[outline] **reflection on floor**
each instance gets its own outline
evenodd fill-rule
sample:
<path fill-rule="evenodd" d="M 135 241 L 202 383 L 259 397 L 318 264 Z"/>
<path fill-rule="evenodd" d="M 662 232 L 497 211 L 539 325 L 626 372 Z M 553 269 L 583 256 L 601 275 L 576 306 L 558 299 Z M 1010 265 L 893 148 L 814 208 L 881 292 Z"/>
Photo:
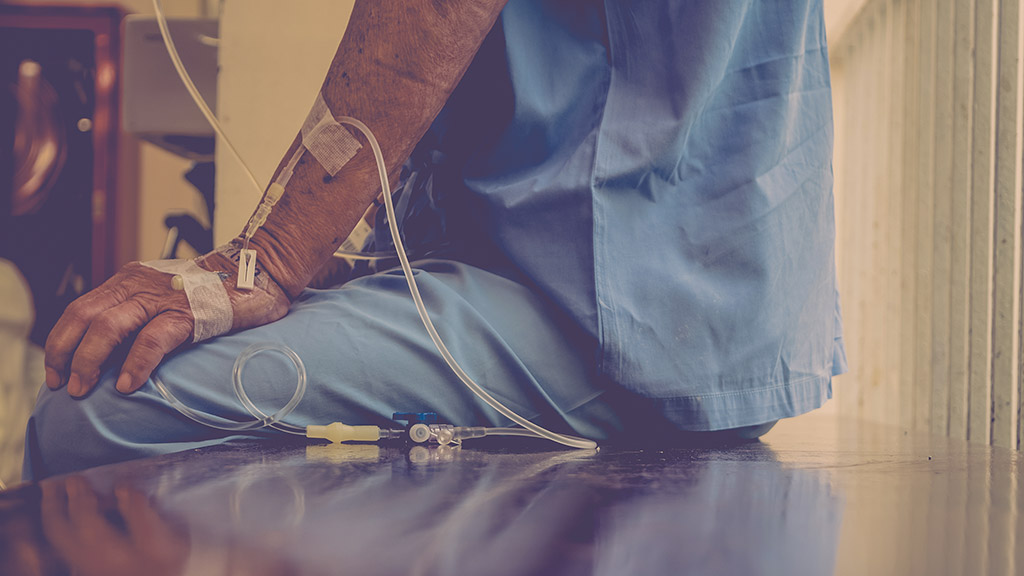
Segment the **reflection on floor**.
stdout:
<path fill-rule="evenodd" d="M 833 422 L 813 415 L 781 423 L 761 442 L 728 448 L 603 449 L 598 453 L 566 452 L 538 442 L 456 448 L 259 444 L 214 448 L 109 466 L 0 493 L 0 574 L 616 574 L 1015 574 L 1024 569 L 1024 487 L 1019 453 L 930 437 L 897 434 L 893 429 Z"/>

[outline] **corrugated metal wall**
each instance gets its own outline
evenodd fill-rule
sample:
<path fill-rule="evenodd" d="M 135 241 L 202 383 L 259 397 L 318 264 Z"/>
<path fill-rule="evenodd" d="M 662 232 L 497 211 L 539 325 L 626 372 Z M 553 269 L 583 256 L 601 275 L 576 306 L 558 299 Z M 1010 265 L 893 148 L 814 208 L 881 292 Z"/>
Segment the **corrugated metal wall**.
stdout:
<path fill-rule="evenodd" d="M 1021 447 L 1022 355 L 1021 345 L 1022 255 L 1022 29 L 1021 0 L 871 0 L 838 38 L 830 38 L 836 115 L 837 258 L 851 372 L 835 382 L 841 413 L 1001 446 Z"/>

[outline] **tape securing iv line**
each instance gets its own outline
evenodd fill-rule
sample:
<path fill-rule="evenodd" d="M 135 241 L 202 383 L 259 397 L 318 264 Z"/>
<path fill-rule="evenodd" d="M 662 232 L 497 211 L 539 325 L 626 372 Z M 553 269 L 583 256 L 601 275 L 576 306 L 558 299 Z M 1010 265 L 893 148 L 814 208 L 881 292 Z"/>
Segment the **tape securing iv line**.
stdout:
<path fill-rule="evenodd" d="M 200 267 L 192 260 L 177 259 L 142 262 L 144 266 L 173 275 L 171 281 L 173 287 L 183 289 L 188 300 L 194 319 L 193 342 L 197 343 L 229 332 L 233 324 L 233 314 L 230 300 L 219 273 L 208 271 Z"/>
<path fill-rule="evenodd" d="M 253 279 L 256 268 L 257 252 L 248 248 L 248 242 L 266 221 L 272 210 L 282 196 L 304 149 L 309 152 L 331 177 L 335 176 L 345 164 L 352 159 L 362 146 L 349 130 L 336 121 L 321 93 L 318 93 L 313 106 L 301 128 L 301 144 L 268 188 L 261 202 L 246 228 L 244 235 L 245 243 L 240 253 L 239 272 L 236 287 L 248 291 L 254 288 Z"/>
<path fill-rule="evenodd" d="M 332 177 L 336 175 L 340 169 L 352 159 L 362 146 L 349 130 L 336 121 L 333 114 L 327 105 L 321 93 L 318 93 L 314 104 L 301 129 L 302 144 L 314 157 L 318 162 Z"/>
<path fill-rule="evenodd" d="M 505 429 L 515 435 L 526 435 L 526 431 L 570 447 L 592 450 L 598 447 L 594 441 L 551 432 L 518 415 L 489 394 L 464 371 L 446 347 L 430 318 L 418 288 L 411 265 L 405 252 L 394 209 L 383 153 L 370 128 L 357 119 L 349 117 L 332 117 L 320 94 L 302 132 L 303 142 L 278 179 L 268 190 L 257 214 L 263 213 L 261 217 L 252 219 L 244 234 L 239 263 L 249 268 L 246 275 L 254 282 L 266 281 L 266 275 L 258 274 L 255 251 L 248 251 L 249 239 L 266 218 L 276 200 L 268 201 L 271 197 L 280 198 L 292 169 L 297 164 L 303 148 L 310 150 L 332 176 L 359 150 L 358 142 L 345 130 L 340 133 L 333 126 L 343 124 L 360 132 L 371 148 L 377 167 L 389 229 L 402 270 L 421 321 L 438 351 L 460 381 L 489 406 L 525 429 Z M 294 409 L 301 399 L 306 388 L 306 371 L 296 353 L 286 346 L 278 345 L 267 348 L 258 345 L 249 348 L 240 355 L 233 374 L 236 394 L 256 420 L 228 425 L 210 420 L 178 401 L 154 373 L 152 379 L 162 396 L 186 417 L 214 428 L 230 430 L 248 430 L 270 426 L 286 432 L 311 437 L 310 430 L 285 424 L 280 420 Z M 267 349 L 277 349 L 293 360 L 298 374 L 295 393 L 287 405 L 268 417 L 248 400 L 241 383 L 241 366 L 254 354 Z M 154 269 L 182 270 L 178 283 L 189 295 L 196 318 L 194 342 L 229 330 L 233 322 L 230 301 L 222 282 L 218 282 L 219 293 L 212 287 L 212 275 L 221 278 L 220 274 L 206 272 L 193 263 L 181 261 L 162 261 L 147 264 Z M 163 40 L 177 72 L 208 120 L 245 169 L 256 188 L 263 190 L 226 136 L 189 77 L 172 42 L 159 0 L 152 0 Z M 213 319 L 199 319 L 206 303 L 198 301 L 208 293 L 223 294 L 222 305 L 211 306 L 222 315 Z M 193 281 L 200 281 L 206 290 L 194 290 Z M 321 137 L 329 144 L 322 147 L 317 143 Z M 197 304 L 192 304 L 192 294 L 197 296 Z"/>

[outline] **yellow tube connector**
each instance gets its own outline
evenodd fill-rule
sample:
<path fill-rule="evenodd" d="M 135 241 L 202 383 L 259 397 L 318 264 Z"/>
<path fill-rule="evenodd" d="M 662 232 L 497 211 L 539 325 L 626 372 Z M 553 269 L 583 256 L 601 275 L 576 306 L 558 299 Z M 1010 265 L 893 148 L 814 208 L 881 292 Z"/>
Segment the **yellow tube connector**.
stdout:
<path fill-rule="evenodd" d="M 316 425 L 307 426 L 306 431 L 306 437 L 312 439 L 326 439 L 335 443 L 355 441 L 362 442 L 377 442 L 380 438 L 380 428 L 376 426 L 353 426 L 347 425 L 341 422 L 335 422 L 326 426 Z"/>

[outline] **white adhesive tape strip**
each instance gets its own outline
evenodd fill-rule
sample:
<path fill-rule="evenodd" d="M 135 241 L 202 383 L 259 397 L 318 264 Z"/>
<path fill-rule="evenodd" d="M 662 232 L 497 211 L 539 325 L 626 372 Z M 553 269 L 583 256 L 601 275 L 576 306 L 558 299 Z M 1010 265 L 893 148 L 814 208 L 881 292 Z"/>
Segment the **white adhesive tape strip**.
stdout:
<path fill-rule="evenodd" d="M 158 260 L 141 263 L 145 266 L 166 273 L 180 276 L 183 282 L 184 290 L 194 317 L 194 333 L 193 342 L 200 342 L 229 332 L 233 324 L 233 314 L 231 304 L 220 274 L 200 268 L 194 261 L 177 259 L 178 260 Z"/>
<path fill-rule="evenodd" d="M 362 147 L 359 142 L 349 131 L 335 120 L 322 95 L 318 93 L 315 103 L 304 123 L 301 130 L 303 146 L 312 154 L 323 168 L 333 177 L 358 151 Z"/>

